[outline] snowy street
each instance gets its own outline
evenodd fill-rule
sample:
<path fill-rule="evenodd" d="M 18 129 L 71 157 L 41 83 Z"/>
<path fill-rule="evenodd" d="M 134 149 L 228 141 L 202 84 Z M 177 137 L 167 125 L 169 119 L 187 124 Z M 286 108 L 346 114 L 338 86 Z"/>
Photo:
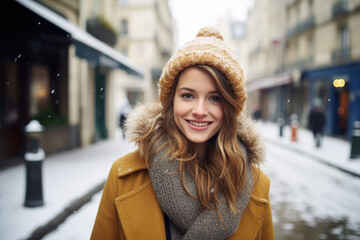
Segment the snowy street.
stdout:
<path fill-rule="evenodd" d="M 0 240 L 90 240 L 103 192 L 104 196 L 93 238 L 158 239 L 162 238 L 226 239 L 253 240 L 254 236 L 260 240 L 360 240 L 360 0 L 229 0 L 225 1 L 135 0 L 4 0 L 0 5 Z"/>
<path fill-rule="evenodd" d="M 271 197 L 276 240 L 284 240 L 288 239 L 297 240 L 320 239 L 360 239 L 360 209 L 357 207 L 360 199 L 360 178 L 352 176 L 339 170 L 315 161 L 307 157 L 293 151 L 267 143 L 268 151 L 268 160 L 262 170 L 271 178 Z"/>
<path fill-rule="evenodd" d="M 79 148 L 48 156 L 42 164 L 44 205 L 39 207 L 32 208 L 24 207 L 26 175 L 26 168 L 23 164 L 0 171 L 0 239 L 12 240 L 27 239 L 40 227 L 46 234 L 49 230 L 49 223 L 56 226 L 60 222 L 56 216 L 68 214 L 69 209 L 74 209 L 74 202 L 86 202 L 84 201 L 75 201 L 83 198 L 97 186 L 105 181 L 113 162 L 119 157 L 134 150 L 134 146 L 122 140 L 119 133 L 117 133 L 117 138 L 99 142 L 83 148 Z M 88 228 L 92 227 L 95 210 L 90 213 L 84 212 L 87 216 L 79 221 L 84 224 L 88 221 L 92 221 Z M 77 223 L 71 231 L 66 232 L 71 235 L 75 230 L 86 231 L 92 230 L 83 228 Z M 90 239 L 87 237 L 65 238 L 61 235 L 59 239 Z M 73 216 L 81 216 L 80 211 L 73 211 Z M 86 211 L 86 206 L 82 206 L 79 210 Z"/>
<path fill-rule="evenodd" d="M 316 149 L 313 145 L 312 135 L 304 129 L 299 129 L 297 142 L 291 142 L 288 129 L 285 129 L 284 136 L 280 139 L 277 134 L 278 129 L 276 125 L 271 123 L 259 123 L 259 129 L 264 137 L 267 150 L 267 160 L 260 168 L 271 178 L 271 187 L 270 191 L 276 240 L 341 239 L 360 239 L 360 211 L 357 205 L 360 199 L 360 159 L 349 159 L 350 143 L 343 140 L 325 137 L 322 149 Z M 73 209 L 75 199 L 82 199 L 96 186 L 105 181 L 112 162 L 121 156 L 133 150 L 134 146 L 123 141 L 118 133 L 117 139 L 101 142 L 85 148 L 73 150 L 47 157 L 43 165 L 45 206 L 34 208 L 23 207 L 25 188 L 25 166 L 21 165 L 0 171 L 0 239 L 27 239 L 40 227 L 47 233 L 43 239 L 89 239 L 97 211 L 102 191 L 93 195 L 90 202 L 83 201 L 83 205 L 80 209 L 72 211 L 64 222 L 57 221 L 57 228 L 52 231 L 46 228 L 60 214 Z"/>
<path fill-rule="evenodd" d="M 101 197 L 102 191 L 94 195 L 92 201 L 82 207 L 79 211 L 68 217 L 69 218 L 54 231 L 50 233 L 43 238 L 45 240 L 62 240 L 66 239 L 73 240 L 90 239 L 90 237 L 97 211 Z"/>
<path fill-rule="evenodd" d="M 308 156 L 304 155 L 277 145 L 267 141 L 267 162 L 262 166 L 262 170 L 271 178 L 271 196 L 273 216 L 276 239 L 278 240 L 341 239 L 347 239 L 351 240 L 360 239 L 360 210 L 357 206 L 360 199 L 360 179 L 333 167 L 318 162 Z M 97 210 L 101 195 L 101 193 L 97 193 L 94 197 L 92 201 L 84 206 L 80 211 L 74 214 L 55 231 L 46 236 L 46 240 L 75 239 L 88 239 L 91 233 L 92 226 Z"/>

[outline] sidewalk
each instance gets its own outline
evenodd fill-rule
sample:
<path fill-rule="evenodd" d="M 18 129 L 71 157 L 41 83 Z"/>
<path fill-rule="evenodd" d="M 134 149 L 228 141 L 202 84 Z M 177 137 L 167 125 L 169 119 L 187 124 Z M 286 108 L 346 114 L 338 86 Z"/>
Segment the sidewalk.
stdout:
<path fill-rule="evenodd" d="M 351 174 L 360 178 L 360 159 L 350 159 L 350 153 L 351 147 L 350 142 L 337 138 L 326 136 L 323 139 L 322 145 L 319 149 L 315 147 L 313 136 L 311 132 L 307 129 L 299 128 L 297 132 L 297 142 L 291 142 L 291 130 L 289 126 L 285 126 L 283 130 L 283 137 L 279 137 L 279 127 L 277 124 L 270 122 L 257 122 L 268 148 L 272 146 L 267 143 L 278 145 L 298 152 L 306 155 L 313 159 L 321 162 L 330 166 L 338 168 L 338 169 Z"/>
<path fill-rule="evenodd" d="M 129 144 L 121 139 L 117 138 L 101 142 L 82 148 L 48 156 L 43 163 L 43 182 L 44 206 L 35 208 L 28 208 L 23 206 L 25 198 L 25 164 L 0 171 L 0 239 L 14 240 L 27 239 L 31 236 L 35 239 L 39 239 L 42 234 L 57 227 L 61 222 L 87 202 L 91 200 L 94 194 L 101 190 L 112 163 L 119 157 L 135 149 L 133 144 Z M 271 148 L 273 143 L 306 155 L 313 159 L 337 168 L 356 176 L 360 176 L 360 159 L 354 160 L 349 160 L 350 150 L 350 143 L 336 138 L 325 137 L 322 148 L 315 148 L 311 133 L 304 129 L 298 129 L 298 142 L 290 142 L 290 127 L 284 127 L 284 136 L 280 139 L 278 126 L 273 123 L 258 122 L 260 132 L 264 138 L 267 148 Z M 95 219 L 95 215 L 87 217 Z"/>
<path fill-rule="evenodd" d="M 54 228 L 70 214 L 75 211 L 92 198 L 93 194 L 101 190 L 106 179 L 111 166 L 114 161 L 121 156 L 135 149 L 133 144 L 129 144 L 119 138 L 96 143 L 83 148 L 68 151 L 46 157 L 42 164 L 43 182 L 43 190 L 44 206 L 33 208 L 24 207 L 26 179 L 26 169 L 24 164 L 1 171 L 0 172 L 0 239 L 14 240 L 23 239 L 28 239 L 34 232 L 37 228 L 36 235 L 33 239 L 37 239 L 50 228 Z M 95 216 L 89 216 L 89 218 L 95 218 Z"/>

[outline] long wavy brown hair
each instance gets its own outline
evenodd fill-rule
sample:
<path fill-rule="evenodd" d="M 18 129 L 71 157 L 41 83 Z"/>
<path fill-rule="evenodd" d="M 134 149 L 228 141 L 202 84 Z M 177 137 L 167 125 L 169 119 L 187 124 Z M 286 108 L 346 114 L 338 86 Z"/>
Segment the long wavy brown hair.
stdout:
<path fill-rule="evenodd" d="M 211 138 L 207 147 L 206 155 L 202 160 L 198 157 L 193 145 L 176 126 L 173 115 L 173 101 L 178 80 L 180 75 L 175 79 L 169 100 L 163 107 L 162 113 L 155 120 L 148 132 L 141 137 L 135 140 L 139 147 L 140 154 L 146 161 L 147 166 L 150 167 L 151 157 L 160 150 L 167 149 L 166 156 L 173 160 L 180 161 L 179 173 L 182 184 L 188 194 L 199 201 L 205 208 L 210 209 L 214 207 L 217 212 L 217 204 L 220 202 L 219 195 L 222 191 L 227 201 L 230 209 L 233 213 L 237 213 L 236 201 L 241 191 L 246 190 L 246 161 L 237 136 L 238 118 L 232 113 L 241 105 L 234 98 L 231 86 L 229 82 L 220 71 L 210 66 L 204 65 L 196 65 L 191 67 L 199 69 L 210 76 L 214 81 L 219 93 L 224 114 L 223 123 L 218 133 Z M 185 187 L 185 171 L 188 171 L 194 179 L 197 192 L 197 197 L 190 194 Z"/>

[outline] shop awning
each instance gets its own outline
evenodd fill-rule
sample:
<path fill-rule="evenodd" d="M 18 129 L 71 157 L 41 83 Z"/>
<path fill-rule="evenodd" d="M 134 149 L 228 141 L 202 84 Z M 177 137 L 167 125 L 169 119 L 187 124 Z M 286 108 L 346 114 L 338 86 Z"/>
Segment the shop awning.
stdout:
<path fill-rule="evenodd" d="M 141 78 L 144 76 L 144 69 L 133 63 L 126 57 L 106 44 L 94 37 L 71 22 L 67 20 L 53 11 L 37 2 L 30 0 L 15 0 L 20 4 L 41 17 L 55 25 L 69 34 L 74 43 L 76 50 L 76 55 L 81 58 L 83 58 L 92 63 L 110 68 L 118 68 L 122 69 L 128 73 Z"/>
<path fill-rule="evenodd" d="M 294 80 L 293 75 L 292 73 L 282 73 L 277 75 L 276 75 L 265 78 L 253 80 L 246 83 L 246 87 L 248 92 L 249 92 L 260 89 L 264 89 L 278 86 L 288 84 Z"/>

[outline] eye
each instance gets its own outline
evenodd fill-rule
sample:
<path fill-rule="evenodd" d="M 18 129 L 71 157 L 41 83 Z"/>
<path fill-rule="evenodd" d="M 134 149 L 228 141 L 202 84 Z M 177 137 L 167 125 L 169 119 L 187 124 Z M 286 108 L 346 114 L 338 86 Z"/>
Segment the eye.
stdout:
<path fill-rule="evenodd" d="M 181 97 L 185 99 L 191 99 L 195 97 L 191 94 L 189 93 L 183 93 L 185 94 L 181 94 Z"/>
<path fill-rule="evenodd" d="M 211 101 L 216 102 L 221 102 L 221 100 L 219 96 L 212 96 L 208 99 Z"/>

